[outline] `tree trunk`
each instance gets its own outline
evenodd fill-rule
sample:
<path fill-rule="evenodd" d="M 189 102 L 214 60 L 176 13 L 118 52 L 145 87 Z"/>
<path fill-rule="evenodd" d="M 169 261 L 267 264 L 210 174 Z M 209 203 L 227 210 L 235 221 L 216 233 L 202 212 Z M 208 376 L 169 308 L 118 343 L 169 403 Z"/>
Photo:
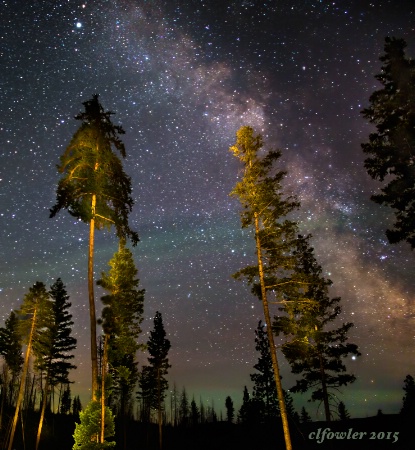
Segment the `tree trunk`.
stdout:
<path fill-rule="evenodd" d="M 279 371 L 279 367 L 274 339 L 267 298 L 267 294 L 265 285 L 263 264 L 261 244 L 259 236 L 259 230 L 260 232 L 258 215 L 256 212 L 254 216 L 255 220 L 255 231 L 256 245 L 261 293 L 262 302 L 267 329 L 267 334 L 269 343 L 276 386 L 284 435 L 286 447 L 286 450 L 292 450 L 292 446 L 291 441 L 288 421 L 283 392 Z"/>
<path fill-rule="evenodd" d="M 26 377 L 28 369 L 34 331 L 35 327 L 37 311 L 37 306 L 34 310 L 29 338 L 29 341 L 27 346 L 24 364 L 22 372 L 19 392 L 16 405 L 15 412 L 11 428 L 10 436 L 8 445 L 7 450 L 12 450 L 13 443 L 19 412 L 20 406 L 22 402 L 25 389 Z"/>
<path fill-rule="evenodd" d="M 39 422 L 37 436 L 36 441 L 35 450 L 38 450 L 39 443 L 42 430 L 44 417 L 47 403 L 47 399 L 49 386 L 49 373 L 47 373 L 45 383 L 44 389 L 44 393 L 42 403 L 41 413 Z"/>
<path fill-rule="evenodd" d="M 98 384 L 98 372 L 97 353 L 96 330 L 96 316 L 94 296 L 94 269 L 93 265 L 94 253 L 95 210 L 96 206 L 96 196 L 95 193 L 92 197 L 91 209 L 92 211 L 92 217 L 90 222 L 89 241 L 88 264 L 88 292 L 90 316 L 90 330 L 91 360 L 91 370 L 92 380 L 91 387 L 92 391 L 91 396 L 94 402 L 96 399 Z"/>
<path fill-rule="evenodd" d="M 3 362 L 3 386 L 1 399 L 0 414 L 0 431 L 2 428 L 2 422 L 4 407 L 6 400 L 7 390 L 9 382 L 8 377 L 8 368 L 7 363 Z"/>
<path fill-rule="evenodd" d="M 329 407 L 328 393 L 324 368 L 323 359 L 321 354 L 319 351 L 319 356 L 320 370 L 322 387 L 323 395 L 323 400 L 325 411 L 326 421 L 329 422 L 331 421 L 330 406 Z"/>
<path fill-rule="evenodd" d="M 101 421 L 100 438 L 99 442 L 104 444 L 105 436 L 105 378 L 106 374 L 107 354 L 108 335 L 105 335 L 104 340 L 104 344 L 102 361 L 101 380 Z"/>
<path fill-rule="evenodd" d="M 162 450 L 162 420 L 161 399 L 161 389 L 160 368 L 158 368 L 157 371 L 157 381 L 158 389 L 157 393 L 158 401 L 158 419 L 159 439 L 159 449 Z"/>

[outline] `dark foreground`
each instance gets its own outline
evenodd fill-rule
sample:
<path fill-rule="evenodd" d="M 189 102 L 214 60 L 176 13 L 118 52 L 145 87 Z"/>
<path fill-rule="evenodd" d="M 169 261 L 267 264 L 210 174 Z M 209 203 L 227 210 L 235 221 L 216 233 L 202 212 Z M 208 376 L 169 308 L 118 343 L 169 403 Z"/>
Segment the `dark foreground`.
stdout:
<path fill-rule="evenodd" d="M 383 415 L 361 419 L 352 419 L 341 422 L 314 422 L 296 425 L 292 422 L 290 428 L 293 450 L 361 450 L 386 450 L 415 450 L 415 440 L 412 436 L 415 431 L 415 420 L 403 421 L 399 415 Z M 264 450 L 285 449 L 284 438 L 279 420 L 276 424 L 253 426 L 220 422 L 186 427 L 182 426 L 165 426 L 163 433 L 163 450 L 250 450 L 257 449 Z M 158 450 L 158 430 L 156 425 L 130 421 L 124 424 L 117 423 L 116 450 Z M 44 426 L 39 450 L 72 450 L 74 442 L 72 437 L 75 426 L 75 417 L 68 415 L 48 415 Z M 34 415 L 30 417 L 24 417 L 25 439 L 22 438 L 22 427 L 19 423 L 14 446 L 14 450 L 34 450 L 38 416 Z M 7 430 L 3 429 L 1 433 L 0 449 L 4 449 L 4 435 Z"/>

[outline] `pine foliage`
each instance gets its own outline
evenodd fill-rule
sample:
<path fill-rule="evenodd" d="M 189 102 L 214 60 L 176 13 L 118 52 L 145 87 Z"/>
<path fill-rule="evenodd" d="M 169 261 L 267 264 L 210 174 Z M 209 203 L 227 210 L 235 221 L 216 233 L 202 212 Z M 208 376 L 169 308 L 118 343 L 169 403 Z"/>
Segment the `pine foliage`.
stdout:
<path fill-rule="evenodd" d="M 58 184 L 56 205 L 50 210 L 50 216 L 54 217 L 61 209 L 67 209 L 70 214 L 86 223 L 90 223 L 94 219 L 96 229 L 109 228 L 114 224 L 118 238 L 129 237 L 135 246 L 138 241 L 138 234 L 131 230 L 128 223 L 128 217 L 134 202 L 131 196 L 131 178 L 124 173 L 121 161 L 117 153 L 124 159 L 126 155 L 125 147 L 119 136 L 124 134 L 123 127 L 112 124 L 111 117 L 114 113 L 110 111 L 105 111 L 99 101 L 96 93 L 91 99 L 83 103 L 85 110 L 74 117 L 82 122 L 66 150 L 61 157 L 58 169 L 60 173 L 64 174 Z M 95 212 L 91 209 L 92 195 L 96 196 Z"/>
<path fill-rule="evenodd" d="M 396 243 L 404 240 L 410 244 L 413 250 L 415 246 L 415 73 L 415 61 L 405 55 L 406 42 L 402 39 L 385 37 L 384 55 L 380 57 L 382 64 L 380 73 L 374 77 L 383 85 L 382 89 L 375 91 L 369 98 L 370 106 L 362 111 L 363 116 L 371 123 L 376 126 L 376 132 L 369 134 L 369 141 L 362 144 L 363 151 L 370 156 L 363 162 L 369 175 L 374 179 L 386 183 L 379 194 L 372 195 L 372 200 L 379 204 L 390 206 L 394 210 L 396 221 L 392 229 L 385 231 L 390 243 Z"/>

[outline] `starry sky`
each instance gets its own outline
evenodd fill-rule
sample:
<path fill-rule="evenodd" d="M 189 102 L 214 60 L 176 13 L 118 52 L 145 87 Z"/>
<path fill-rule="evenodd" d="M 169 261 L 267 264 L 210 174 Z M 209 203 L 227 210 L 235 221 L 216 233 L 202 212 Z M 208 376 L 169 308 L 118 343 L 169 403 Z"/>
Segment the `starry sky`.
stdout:
<path fill-rule="evenodd" d="M 56 163 L 80 123 L 73 118 L 96 92 L 105 109 L 117 112 L 112 121 L 123 126 L 127 156 L 124 169 L 131 176 L 135 203 L 129 221 L 142 240 L 133 251 L 141 282 L 146 291 L 142 341 L 146 342 L 155 311 L 160 310 L 171 345 L 169 381 L 219 410 L 229 394 L 238 408 L 257 359 L 253 333 L 262 315 L 262 306 L 243 283 L 231 279 L 231 274 L 254 261 L 254 243 L 249 232 L 241 230 L 238 201 L 228 195 L 238 178 L 240 167 L 228 149 L 234 142 L 237 129 L 247 124 L 263 135 L 267 147 L 283 150 L 281 166 L 288 171 L 284 186 L 286 192 L 298 195 L 302 207 L 296 215 L 303 233 L 312 233 L 316 255 L 325 275 L 334 281 L 330 295 L 342 297 L 343 311 L 339 320 L 355 322 L 349 339 L 360 346 L 362 357 L 345 362 L 358 379 L 340 395 L 352 417 L 374 415 L 380 408 L 386 413 L 397 413 L 402 403 L 403 381 L 408 372 L 415 376 L 415 320 L 413 256 L 407 244 L 388 245 L 383 231 L 394 221 L 390 210 L 370 202 L 370 195 L 381 186 L 366 175 L 360 143 L 366 141 L 371 128 L 360 115 L 371 93 L 380 87 L 373 76 L 379 71 L 385 36 L 403 37 L 408 43 L 408 54 L 414 56 L 415 6 L 406 0 L 293 0 L 231 1 L 121 0 L 16 2 L 1 0 L 0 37 L 0 315 L 3 323 L 12 309 L 18 308 L 26 291 L 38 280 L 50 285 L 61 276 L 71 297 L 78 348 L 76 352 L 73 395 L 88 396 L 90 373 L 86 270 L 87 264 L 88 227 L 64 212 L 49 220 L 49 208 L 54 204 L 58 178 Z M 96 275 L 107 269 L 107 262 L 118 248 L 114 233 L 100 232 L 96 239 Z M 281 356 L 284 389 L 295 383 L 288 365 Z M 299 409 L 309 396 L 295 396 L 295 406 Z M 307 405 L 314 420 L 319 416 L 315 406 Z M 102 292 L 96 291 L 98 312 Z"/>

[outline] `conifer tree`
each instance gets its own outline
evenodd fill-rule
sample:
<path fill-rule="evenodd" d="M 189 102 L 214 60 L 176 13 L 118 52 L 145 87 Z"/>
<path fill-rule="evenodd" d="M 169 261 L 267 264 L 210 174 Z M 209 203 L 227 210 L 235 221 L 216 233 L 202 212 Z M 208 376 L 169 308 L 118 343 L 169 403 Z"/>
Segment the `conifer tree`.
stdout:
<path fill-rule="evenodd" d="M 303 406 L 301 410 L 300 419 L 301 423 L 307 423 L 312 421 L 311 417 L 306 410 L 304 406 Z"/>
<path fill-rule="evenodd" d="M 96 94 L 89 100 L 83 103 L 85 110 L 74 118 L 83 122 L 80 127 L 74 135 L 69 145 L 61 157 L 58 169 L 63 175 L 57 186 L 57 201 L 55 205 L 50 211 L 50 217 L 54 217 L 61 209 L 67 209 L 70 214 L 80 220 L 89 224 L 88 281 L 89 310 L 90 314 L 92 385 L 92 399 L 96 398 L 98 375 L 96 321 L 93 272 L 94 242 L 95 229 L 110 228 L 114 225 L 118 238 L 129 237 L 135 245 L 138 241 L 138 234 L 131 230 L 128 223 L 128 217 L 133 205 L 133 200 L 131 196 L 131 180 L 124 172 L 121 161 L 115 151 L 122 157 L 126 156 L 125 147 L 119 136 L 125 133 L 121 126 L 112 124 L 111 118 L 112 112 L 105 112 Z"/>
<path fill-rule="evenodd" d="M 400 414 L 404 417 L 413 420 L 415 417 L 415 381 L 412 376 L 408 374 L 404 381 L 404 385 L 403 389 L 406 395 L 403 398 L 403 405 L 401 409 Z"/>
<path fill-rule="evenodd" d="M 150 332 L 150 336 L 147 345 L 149 355 L 148 358 L 149 365 L 143 367 L 140 377 L 139 383 L 141 390 L 141 397 L 144 403 L 148 405 L 148 410 L 152 408 L 156 409 L 158 414 L 159 442 L 160 450 L 162 447 L 162 416 L 164 400 L 168 386 L 168 382 L 166 376 L 171 365 L 169 364 L 168 355 L 171 345 L 169 339 L 166 338 L 166 332 L 164 327 L 161 313 L 157 311 L 154 318 L 154 328 Z"/>
<path fill-rule="evenodd" d="M 292 269 L 293 259 L 291 253 L 297 230 L 297 225 L 294 221 L 288 220 L 287 215 L 300 206 L 294 197 L 283 194 L 281 183 L 286 173 L 277 169 L 275 165 L 281 156 L 281 152 L 276 150 L 269 151 L 264 154 L 261 134 L 255 136 L 252 127 L 245 126 L 238 129 L 236 143 L 229 150 L 243 163 L 243 176 L 230 194 L 238 197 L 243 207 L 241 216 L 242 228 L 253 228 L 256 248 L 257 264 L 243 269 L 235 274 L 236 278 L 245 277 L 252 286 L 252 290 L 262 301 L 273 368 L 284 433 L 285 442 L 287 450 L 292 448 L 288 422 L 284 401 L 284 396 L 280 378 L 276 348 L 272 331 L 268 296 L 278 296 L 279 288 L 288 282 L 287 277 Z"/>
<path fill-rule="evenodd" d="M 227 396 L 225 400 L 226 414 L 226 418 L 228 423 L 232 423 L 234 418 L 234 407 L 233 402 L 230 396 Z"/>
<path fill-rule="evenodd" d="M 33 345 L 44 340 L 45 331 L 47 332 L 51 323 L 54 324 L 52 305 L 50 298 L 45 286 L 43 282 L 36 282 L 25 296 L 22 304 L 17 313 L 19 320 L 19 332 L 23 341 L 27 345 L 26 350 L 20 383 L 20 386 L 10 433 L 7 449 L 11 450 L 13 445 L 14 438 L 18 417 L 24 394 L 25 389 L 30 357 Z"/>
<path fill-rule="evenodd" d="M 190 413 L 189 403 L 187 393 L 185 387 L 183 387 L 180 398 L 179 410 L 180 424 L 183 426 L 187 426 Z"/>
<path fill-rule="evenodd" d="M 362 144 L 363 151 L 370 156 L 363 163 L 369 175 L 374 179 L 385 183 L 381 189 L 381 193 L 372 195 L 371 199 L 378 204 L 390 206 L 394 211 L 396 221 L 392 228 L 385 232 L 390 243 L 406 241 L 415 249 L 415 94 L 415 61 L 405 55 L 406 42 L 402 39 L 386 37 L 384 49 L 385 53 L 380 58 L 382 65 L 380 73 L 374 77 L 383 85 L 382 89 L 375 91 L 369 98 L 370 106 L 362 111 L 363 116 L 371 123 L 376 126 L 376 132 L 370 133 L 368 142 Z"/>
<path fill-rule="evenodd" d="M 63 392 L 61 399 L 60 408 L 59 412 L 62 414 L 66 414 L 65 415 L 70 413 L 72 401 L 71 396 L 71 391 L 69 383 L 68 383 L 64 391 Z"/>
<path fill-rule="evenodd" d="M 18 327 L 18 319 L 16 314 L 13 310 L 7 319 L 6 319 L 4 328 L 0 328 L 0 355 L 4 358 L 2 380 L 3 387 L 1 396 L 0 417 L 0 430 L 2 427 L 3 413 L 5 406 L 11 406 L 14 394 L 16 381 L 21 371 L 24 360 L 22 356 L 22 345 Z"/>
<path fill-rule="evenodd" d="M 253 389 L 253 397 L 261 406 L 261 416 L 267 421 L 278 416 L 279 414 L 277 391 L 274 379 L 274 374 L 268 339 L 264 324 L 260 320 L 257 328 L 255 331 L 255 348 L 260 355 L 257 362 L 254 366 L 257 372 L 249 376 L 254 384 Z"/>
<path fill-rule="evenodd" d="M 344 421 L 350 419 L 350 415 L 346 408 L 346 407 L 343 401 L 340 401 L 338 405 L 338 413 L 339 419 L 340 421 Z"/>
<path fill-rule="evenodd" d="M 125 419 L 132 393 L 138 379 L 137 364 L 135 360 L 137 350 L 144 347 L 137 342 L 142 331 L 140 327 L 143 317 L 144 290 L 139 290 L 139 280 L 131 251 L 125 245 L 125 239 L 120 239 L 119 248 L 108 264 L 111 268 L 108 274 L 102 272 L 101 279 L 96 282 L 109 293 L 101 297 L 104 306 L 101 321 L 105 335 L 104 346 L 104 358 L 108 363 L 113 383 L 112 389 L 119 398 L 119 412 L 121 423 L 125 425 Z M 106 364 L 102 364 L 103 370 L 101 377 L 101 396 L 102 412 L 104 415 L 105 393 L 105 375 Z"/>
<path fill-rule="evenodd" d="M 346 367 L 343 360 L 349 355 L 360 355 L 357 345 L 348 343 L 348 333 L 353 323 L 344 323 L 339 327 L 333 327 L 332 322 L 341 314 L 340 298 L 329 298 L 328 290 L 332 283 L 322 275 L 322 269 L 316 261 L 313 248 L 309 244 L 310 236 L 304 237 L 299 235 L 296 244 L 296 250 L 294 254 L 297 259 L 295 272 L 297 280 L 302 280 L 302 284 L 289 284 L 286 295 L 287 299 L 279 309 L 285 314 L 274 317 L 273 330 L 277 336 L 282 335 L 286 338 L 282 346 L 282 350 L 289 363 L 294 374 L 301 374 L 302 378 L 289 391 L 296 392 L 305 392 L 312 388 L 312 400 L 323 401 L 326 419 L 329 422 L 331 418 L 330 403 L 330 389 L 345 386 L 355 381 L 355 376 L 346 372 Z"/>
<path fill-rule="evenodd" d="M 190 406 L 190 413 L 191 423 L 194 428 L 197 424 L 198 425 L 200 418 L 200 413 L 194 398 L 193 396 Z"/>
<path fill-rule="evenodd" d="M 49 291 L 52 303 L 52 320 L 42 335 L 42 339 L 36 341 L 33 346 L 33 350 L 36 357 L 36 370 L 43 373 L 45 382 L 43 393 L 41 411 L 36 442 L 36 450 L 39 445 L 45 412 L 49 394 L 49 389 L 54 387 L 58 384 L 69 384 L 69 371 L 77 367 L 68 361 L 75 357 L 71 352 L 76 348 L 77 340 L 71 335 L 73 322 L 72 317 L 68 310 L 72 304 L 68 302 L 69 297 L 62 281 L 59 277 Z"/>

